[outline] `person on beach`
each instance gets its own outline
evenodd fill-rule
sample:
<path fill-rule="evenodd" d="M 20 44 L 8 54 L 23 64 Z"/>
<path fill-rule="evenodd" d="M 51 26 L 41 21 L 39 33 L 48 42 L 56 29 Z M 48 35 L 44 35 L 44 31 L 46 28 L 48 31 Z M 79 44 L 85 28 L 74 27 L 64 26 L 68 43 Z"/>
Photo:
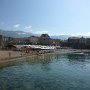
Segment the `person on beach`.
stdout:
<path fill-rule="evenodd" d="M 11 57 L 11 52 L 9 52 L 9 57 Z"/>

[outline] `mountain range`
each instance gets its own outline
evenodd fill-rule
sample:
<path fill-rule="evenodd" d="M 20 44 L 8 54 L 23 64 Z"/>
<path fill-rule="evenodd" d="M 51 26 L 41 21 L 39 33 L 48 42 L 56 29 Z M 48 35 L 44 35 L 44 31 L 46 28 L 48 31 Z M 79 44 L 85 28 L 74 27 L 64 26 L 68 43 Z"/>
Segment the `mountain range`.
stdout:
<path fill-rule="evenodd" d="M 13 31 L 9 30 L 11 31 L 5 30 L 0 29 L 0 34 L 8 37 L 13 37 L 18 38 L 29 37 L 33 35 L 32 33 L 21 31 Z"/>
<path fill-rule="evenodd" d="M 0 35 L 3 35 L 8 37 L 21 38 L 29 37 L 33 35 L 38 36 L 40 34 L 36 34 L 38 35 L 32 33 L 18 30 L 19 31 L 8 30 L 4 30 L 0 29 Z M 50 36 L 51 38 L 56 39 L 60 39 L 65 40 L 69 38 L 70 37 L 72 37 L 72 35 L 60 35 L 56 36 Z M 83 36 L 86 38 L 90 38 L 90 36 Z M 75 36 L 78 37 L 82 37 L 80 34 L 79 36 Z"/>
<path fill-rule="evenodd" d="M 51 36 L 51 38 L 56 39 L 66 40 L 67 39 L 70 37 L 73 37 L 70 35 L 59 35 L 57 36 Z"/>

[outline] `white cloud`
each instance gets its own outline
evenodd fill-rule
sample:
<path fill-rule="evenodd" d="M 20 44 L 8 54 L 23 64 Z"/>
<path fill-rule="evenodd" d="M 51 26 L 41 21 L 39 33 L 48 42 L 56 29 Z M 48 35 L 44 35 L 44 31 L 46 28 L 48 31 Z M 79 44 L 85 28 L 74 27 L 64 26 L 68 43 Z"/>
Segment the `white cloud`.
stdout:
<path fill-rule="evenodd" d="M 12 26 L 15 28 L 19 28 L 20 26 L 20 24 L 17 24 Z"/>
<path fill-rule="evenodd" d="M 18 35 L 25 35 L 27 33 L 21 32 L 23 33 L 18 33 Z"/>
<path fill-rule="evenodd" d="M 41 31 L 37 31 L 34 33 L 39 34 L 47 34 L 49 32 L 47 30 L 43 30 Z"/>
<path fill-rule="evenodd" d="M 25 26 L 24 28 L 25 32 L 33 32 L 32 28 L 31 30 L 32 26 L 30 24 L 29 26 Z"/>
<path fill-rule="evenodd" d="M 31 29 L 32 27 L 30 24 L 29 26 L 25 26 L 25 29 Z"/>
<path fill-rule="evenodd" d="M 84 33 L 80 32 L 75 35 L 87 36 L 90 36 L 90 32 Z"/>

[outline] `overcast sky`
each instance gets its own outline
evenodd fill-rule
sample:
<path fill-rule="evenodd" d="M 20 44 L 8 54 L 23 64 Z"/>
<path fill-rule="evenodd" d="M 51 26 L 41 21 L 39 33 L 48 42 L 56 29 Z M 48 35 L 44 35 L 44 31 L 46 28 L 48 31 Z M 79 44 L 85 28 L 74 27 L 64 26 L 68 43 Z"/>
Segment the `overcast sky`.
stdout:
<path fill-rule="evenodd" d="M 74 35 L 80 35 L 78 34 L 85 35 L 90 35 L 90 0 L 0 0 L 0 27 L 1 29 L 10 30 L 22 30 L 27 32 L 38 33 L 47 33 L 51 35 L 59 35 L 63 34 Z"/>

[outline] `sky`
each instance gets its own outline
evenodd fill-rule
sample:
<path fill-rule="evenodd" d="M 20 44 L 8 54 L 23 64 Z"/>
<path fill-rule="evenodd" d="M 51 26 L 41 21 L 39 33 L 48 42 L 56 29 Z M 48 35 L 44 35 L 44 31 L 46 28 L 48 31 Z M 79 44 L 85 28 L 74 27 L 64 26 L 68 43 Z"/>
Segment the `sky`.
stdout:
<path fill-rule="evenodd" d="M 0 29 L 9 30 L 17 30 L 34 33 L 37 34 L 48 33 L 50 35 L 85 35 L 90 36 L 90 0 L 0 0 Z"/>

